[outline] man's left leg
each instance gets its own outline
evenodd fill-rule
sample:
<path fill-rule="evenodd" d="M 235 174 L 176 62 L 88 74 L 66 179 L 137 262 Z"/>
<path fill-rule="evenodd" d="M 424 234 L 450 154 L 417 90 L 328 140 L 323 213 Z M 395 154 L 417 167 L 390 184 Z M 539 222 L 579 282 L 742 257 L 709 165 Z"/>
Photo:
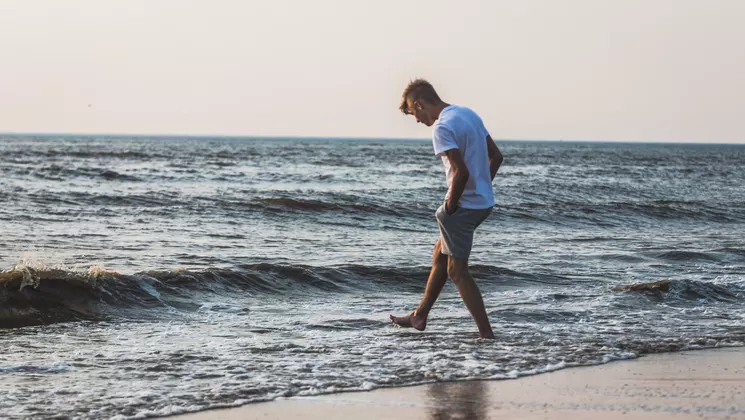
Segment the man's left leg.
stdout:
<path fill-rule="evenodd" d="M 448 275 L 455 284 L 459 292 L 461 297 L 472 316 L 478 327 L 480 336 L 483 338 L 493 339 L 494 335 L 487 315 L 481 293 L 476 283 L 470 273 L 467 259 L 461 259 L 450 256 L 448 260 Z"/>
<path fill-rule="evenodd" d="M 409 315 L 400 317 L 390 315 L 391 321 L 397 325 L 406 328 L 412 327 L 421 331 L 425 329 L 429 312 L 437 299 L 447 280 L 447 268 L 448 256 L 441 253 L 441 239 L 436 242 L 433 250 L 432 265 L 431 271 L 426 286 L 425 293 L 417 309 Z"/>

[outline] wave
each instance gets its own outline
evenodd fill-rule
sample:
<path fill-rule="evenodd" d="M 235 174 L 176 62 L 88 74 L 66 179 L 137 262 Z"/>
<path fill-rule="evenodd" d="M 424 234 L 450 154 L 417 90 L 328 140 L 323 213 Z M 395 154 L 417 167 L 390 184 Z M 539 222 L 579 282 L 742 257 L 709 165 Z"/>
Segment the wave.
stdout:
<path fill-rule="evenodd" d="M 141 179 L 131 175 L 123 174 L 105 167 L 94 168 L 88 167 L 71 167 L 55 164 L 37 167 L 33 169 L 25 168 L 20 169 L 16 168 L 16 172 L 23 174 L 31 174 L 38 178 L 46 180 L 66 180 L 74 178 L 80 178 L 103 179 L 111 181 L 115 180 L 122 181 L 141 181 Z"/>
<path fill-rule="evenodd" d="M 745 284 L 732 282 L 719 284 L 708 282 L 692 280 L 671 280 L 667 279 L 654 282 L 623 285 L 613 287 L 611 291 L 622 292 L 641 292 L 657 298 L 664 298 L 669 303 L 677 303 L 684 304 L 693 301 L 699 303 L 707 302 L 714 303 L 720 302 L 729 303 L 745 303 Z"/>
<path fill-rule="evenodd" d="M 722 248 L 718 248 L 713 251 L 720 253 L 729 258 L 733 258 L 740 260 L 745 260 L 745 249 L 741 248 L 727 247 Z"/>
<path fill-rule="evenodd" d="M 113 194 L 106 192 L 82 191 L 59 192 L 45 191 L 24 194 L 32 203 L 44 205 L 57 203 L 79 207 L 101 206 L 120 207 L 140 207 L 156 215 L 185 215 L 212 212 L 238 217 L 244 216 L 247 211 L 301 215 L 317 213 L 339 214 L 406 217 L 425 219 L 431 218 L 439 201 L 428 198 L 407 201 L 403 198 L 382 200 L 378 197 L 368 197 L 364 195 L 335 193 L 323 193 L 311 198 L 301 197 L 281 192 L 272 193 L 237 190 L 233 196 L 192 196 L 174 191 L 158 191 L 123 194 Z M 697 208 L 679 208 L 669 204 L 661 205 L 641 205 L 634 203 L 593 204 L 577 202 L 573 203 L 523 203 L 515 205 L 497 204 L 492 217 L 520 222 L 532 222 L 563 225 L 577 223 L 604 226 L 626 226 L 639 223 L 641 218 L 729 223 L 745 220 L 745 210 L 734 206 L 720 208 L 702 204 Z M 78 174 L 113 181 L 137 182 L 142 180 L 136 177 L 110 170 L 84 171 Z M 661 255 L 662 259 L 675 259 L 675 255 L 667 256 Z"/>
<path fill-rule="evenodd" d="M 183 270 L 169 271 L 150 270 L 128 275 L 94 266 L 86 272 L 19 265 L 0 274 L 0 329 L 84 320 L 132 319 L 136 320 L 161 319 L 168 316 L 179 316 L 184 312 L 195 312 L 212 300 L 223 301 L 227 298 L 272 296 L 276 299 L 294 299 L 342 293 L 373 293 L 388 292 L 421 294 L 424 289 L 430 267 L 383 267 L 359 265 L 348 265 L 327 267 L 261 263 L 236 266 L 231 269 L 216 268 L 198 271 Z M 653 298 L 653 302 L 687 305 L 693 302 L 745 303 L 745 285 L 737 283 L 723 284 L 684 280 L 667 280 L 661 282 L 614 287 L 615 292 L 642 292 Z M 565 299 L 572 298 L 571 287 L 583 286 L 575 278 L 520 272 L 488 265 L 475 265 L 470 269 L 483 288 L 490 291 L 532 288 L 551 289 L 548 293 Z"/>
<path fill-rule="evenodd" d="M 281 297 L 294 298 L 333 293 L 353 293 L 391 291 L 422 294 L 430 267 L 382 267 L 358 265 L 322 267 L 260 263 L 237 266 L 232 269 L 211 269 L 200 271 L 179 270 L 175 271 L 146 271 L 133 274 L 125 274 L 96 267 L 83 272 L 21 265 L 0 273 L 0 329 L 81 320 L 102 320 L 120 317 L 137 319 L 164 316 L 163 308 L 179 311 L 197 311 L 212 297 L 261 296 L 270 295 Z M 484 287 L 496 288 L 561 286 L 571 284 L 572 280 L 562 277 L 518 272 L 494 266 L 474 265 L 471 270 Z"/>
<path fill-rule="evenodd" d="M 88 159 L 128 159 L 145 160 L 157 158 L 167 158 L 168 155 L 152 151 L 118 150 L 99 150 L 61 149 L 37 147 L 38 148 L 24 148 L 12 149 L 4 156 L 2 161 L 9 162 L 13 161 L 10 159 L 25 158 L 33 158 L 37 159 L 54 158 L 64 158 L 66 157 Z M 33 163 L 39 163 L 38 160 Z"/>
<path fill-rule="evenodd" d="M 154 191 L 149 193 L 123 194 L 98 193 L 91 191 L 49 192 L 26 194 L 32 203 L 43 204 L 60 203 L 78 206 L 131 206 L 153 208 L 156 214 L 201 214 L 207 211 L 216 211 L 223 214 L 242 215 L 248 210 L 270 213 L 299 214 L 319 213 L 392 216 L 424 218 L 431 217 L 438 202 L 436 199 L 406 200 L 381 199 L 352 193 L 324 193 L 312 198 L 295 196 L 278 191 L 276 195 L 245 190 L 228 197 L 204 196 L 191 196 L 172 191 Z M 577 202 L 550 203 L 535 203 L 528 202 L 515 205 L 496 205 L 494 218 L 554 224 L 574 223 L 627 226 L 643 217 L 658 219 L 692 220 L 711 221 L 725 223 L 745 220 L 745 209 L 740 210 L 736 205 L 721 208 L 706 204 L 643 204 L 628 202 L 597 204 Z M 141 181 L 136 177 L 110 170 L 75 169 L 78 175 L 116 181 Z"/>
<path fill-rule="evenodd" d="M 165 157 L 158 154 L 154 154 L 150 152 L 144 152 L 127 150 L 117 151 L 109 151 L 93 150 L 89 151 L 81 150 L 63 150 L 59 151 L 55 149 L 48 149 L 46 154 L 49 156 L 67 156 L 81 158 L 108 158 L 131 159 L 144 159 L 160 157 Z"/>
<path fill-rule="evenodd" d="M 33 325 L 39 325 L 76 320 L 98 320 L 105 319 L 112 306 L 126 309 L 156 307 L 162 305 L 157 292 L 150 290 L 142 283 L 144 279 L 134 276 L 126 276 L 116 272 L 93 268 L 85 273 L 81 273 L 56 269 L 38 269 L 22 266 L 18 266 L 9 271 L 0 273 L 0 328 L 9 328 Z"/>
<path fill-rule="evenodd" d="M 395 206 L 390 206 L 367 203 L 354 202 L 356 200 L 343 200 L 337 203 L 332 203 L 316 200 L 285 198 L 264 198 L 256 201 L 252 204 L 265 209 L 276 209 L 302 211 L 334 211 L 354 213 L 397 215 L 400 214 Z"/>
<path fill-rule="evenodd" d="M 678 262 L 692 261 L 703 262 L 719 262 L 720 260 L 717 256 L 711 253 L 705 252 L 683 251 L 666 251 L 668 252 L 663 252 L 656 255 L 655 256 L 660 259 Z"/>
<path fill-rule="evenodd" d="M 239 216 L 258 211 L 274 214 L 279 213 L 285 214 L 292 213 L 306 214 L 323 212 L 337 214 L 401 216 L 408 215 L 423 217 L 434 216 L 435 206 L 421 206 L 417 203 L 377 202 L 369 198 L 340 194 L 328 194 L 318 199 L 288 197 L 284 196 L 253 197 L 249 195 L 242 197 L 238 196 L 225 198 L 206 196 L 189 196 L 171 191 L 160 191 L 149 193 L 122 194 L 100 193 L 88 191 L 73 191 L 61 194 L 54 192 L 41 191 L 25 194 L 32 203 L 41 205 L 60 204 L 76 207 L 104 206 L 109 207 L 138 207 L 156 215 L 173 214 L 202 214 L 206 212 L 217 212 L 224 215 Z M 138 179 L 110 171 L 96 175 L 112 179 L 134 181 Z"/>
<path fill-rule="evenodd" d="M 128 275 L 94 266 L 86 272 L 19 265 L 0 274 L 0 329 L 78 320 L 101 320 L 118 317 L 131 318 L 163 317 L 165 307 L 177 315 L 179 311 L 196 311 L 212 298 L 274 296 L 280 298 L 299 298 L 337 293 L 398 292 L 419 294 L 423 292 L 430 267 L 383 267 L 359 265 L 348 265 L 325 267 L 283 264 L 257 263 L 237 266 L 231 269 L 214 268 L 200 271 L 181 270 L 171 271 L 150 270 Z M 613 292 L 640 292 L 669 303 L 712 302 L 745 303 L 745 283 L 716 283 L 687 280 L 665 280 L 660 282 L 615 286 Z M 473 265 L 471 271 L 485 290 L 512 290 L 516 288 L 533 288 L 559 290 L 561 298 L 571 298 L 571 287 L 583 286 L 577 278 L 520 272 L 490 265 Z"/>
<path fill-rule="evenodd" d="M 550 200 L 543 200 L 539 202 L 528 202 L 498 206 L 499 213 L 508 218 L 555 222 L 569 221 L 596 222 L 600 224 L 625 225 L 641 216 L 657 220 L 677 220 L 710 221 L 722 223 L 739 222 L 745 220 L 745 207 L 740 203 L 735 202 L 727 203 L 712 203 L 701 201 L 682 201 L 656 200 L 639 202 L 631 201 L 613 201 L 602 203 L 580 202 L 558 202 Z"/>
<path fill-rule="evenodd" d="M 170 160 L 175 158 L 192 159 L 196 156 L 200 159 L 220 159 L 230 161 L 235 161 L 252 157 L 259 156 L 260 152 L 251 148 L 236 150 L 217 150 L 207 147 L 184 153 L 180 150 L 163 147 L 142 147 L 137 150 L 124 148 L 117 150 L 111 150 L 110 143 L 103 146 L 84 148 L 77 148 L 73 147 L 64 149 L 44 148 L 11 150 L 4 158 L 5 162 L 11 158 L 15 159 L 20 157 L 41 159 L 52 158 L 58 159 L 63 158 L 70 158 L 82 160 L 133 160 L 137 161 Z"/>
<path fill-rule="evenodd" d="M 704 301 L 711 302 L 742 303 L 745 302 L 745 291 L 742 284 L 734 283 L 717 284 L 699 281 L 685 280 L 673 282 L 670 294 L 672 298 L 683 301 L 693 301 L 700 302 Z"/>

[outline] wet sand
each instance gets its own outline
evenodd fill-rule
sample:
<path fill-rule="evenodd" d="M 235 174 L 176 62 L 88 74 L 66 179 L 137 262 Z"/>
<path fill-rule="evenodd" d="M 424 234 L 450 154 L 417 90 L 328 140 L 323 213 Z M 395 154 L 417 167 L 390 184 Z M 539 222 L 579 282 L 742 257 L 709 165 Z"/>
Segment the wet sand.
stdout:
<path fill-rule="evenodd" d="M 745 348 L 719 349 L 650 355 L 633 360 L 615 362 L 600 366 L 573 368 L 511 380 L 450 382 L 400 388 L 392 388 L 363 392 L 292 398 L 228 409 L 212 410 L 168 418 L 182 420 L 293 419 L 335 420 L 340 419 L 366 420 L 372 419 L 573 419 L 745 419 Z"/>

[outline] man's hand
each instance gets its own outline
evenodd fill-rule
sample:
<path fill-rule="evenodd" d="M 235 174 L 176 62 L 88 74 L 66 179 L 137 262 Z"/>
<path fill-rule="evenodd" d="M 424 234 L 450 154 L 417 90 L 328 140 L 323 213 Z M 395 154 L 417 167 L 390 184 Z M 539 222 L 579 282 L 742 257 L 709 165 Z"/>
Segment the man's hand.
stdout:
<path fill-rule="evenodd" d="M 449 196 L 445 206 L 445 210 L 448 215 L 452 215 L 456 210 L 470 175 L 468 168 L 459 149 L 455 148 L 445 151 L 445 152 L 453 172 L 453 177 Z"/>
<path fill-rule="evenodd" d="M 496 144 L 493 140 L 489 134 L 486 138 L 489 159 L 490 171 L 492 180 L 495 178 L 496 174 L 504 159 L 499 149 Z"/>

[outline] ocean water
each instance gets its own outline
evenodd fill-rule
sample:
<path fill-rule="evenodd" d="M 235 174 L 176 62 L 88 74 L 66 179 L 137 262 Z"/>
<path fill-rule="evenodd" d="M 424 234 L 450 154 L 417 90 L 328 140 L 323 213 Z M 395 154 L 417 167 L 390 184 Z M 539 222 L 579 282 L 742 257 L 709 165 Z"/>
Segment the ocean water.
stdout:
<path fill-rule="evenodd" d="M 471 263 L 497 337 L 495 341 L 481 340 L 453 285 L 448 284 L 434 308 L 426 332 L 394 328 L 387 315 L 409 313 L 421 299 L 437 232 L 433 214 L 446 193 L 443 168 L 427 141 L 29 136 L 0 136 L 0 372 L 0 418 L 140 418 L 243 404 L 288 396 L 359 390 L 450 380 L 513 378 L 567 367 L 596 364 L 650 353 L 745 344 L 745 147 L 720 145 L 498 142 L 506 160 L 494 183 L 498 203 L 491 217 L 478 229 Z M 664 281 L 664 288 L 619 292 L 618 286 Z"/>

